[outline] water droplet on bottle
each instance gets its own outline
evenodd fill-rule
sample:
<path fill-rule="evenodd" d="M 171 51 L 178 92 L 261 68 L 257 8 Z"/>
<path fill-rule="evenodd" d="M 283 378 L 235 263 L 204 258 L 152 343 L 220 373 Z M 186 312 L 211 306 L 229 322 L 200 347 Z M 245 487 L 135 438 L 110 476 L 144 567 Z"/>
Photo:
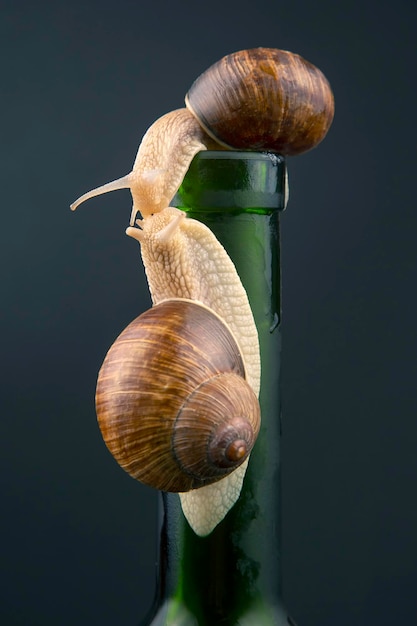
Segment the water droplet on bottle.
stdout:
<path fill-rule="evenodd" d="M 272 333 L 278 327 L 279 323 L 279 317 L 277 313 L 275 313 L 274 316 L 272 325 L 270 327 L 269 332 Z"/>

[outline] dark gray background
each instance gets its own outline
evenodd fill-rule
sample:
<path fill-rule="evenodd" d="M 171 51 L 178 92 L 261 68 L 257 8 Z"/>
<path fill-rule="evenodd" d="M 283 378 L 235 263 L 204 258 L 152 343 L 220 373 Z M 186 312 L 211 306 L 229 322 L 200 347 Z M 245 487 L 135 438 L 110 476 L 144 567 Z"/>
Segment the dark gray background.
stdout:
<path fill-rule="evenodd" d="M 156 117 L 181 105 L 188 86 L 199 73 L 227 52 L 260 45 L 294 50 L 320 67 L 331 81 L 336 97 L 336 118 L 327 139 L 315 151 L 289 161 L 292 197 L 282 221 L 284 342 L 283 363 L 284 428 L 283 451 L 283 585 L 285 602 L 300 626 L 386 626 L 417 623 L 417 553 L 416 259 L 415 152 L 416 2 L 305 0 L 249 2 L 243 0 L 78 2 L 2 2 L 0 10 L 1 82 L 1 294 L 2 361 L 0 482 L 2 487 L 0 621 L 3 626 L 134 626 L 150 605 L 154 587 L 157 494 L 129 478 L 108 455 L 96 426 L 93 400 L 96 373 L 107 348 L 125 324 L 150 305 L 137 245 L 123 235 L 131 205 L 128 191 L 101 197 L 72 215 L 67 205 L 81 193 L 130 170 L 141 136 Z"/>

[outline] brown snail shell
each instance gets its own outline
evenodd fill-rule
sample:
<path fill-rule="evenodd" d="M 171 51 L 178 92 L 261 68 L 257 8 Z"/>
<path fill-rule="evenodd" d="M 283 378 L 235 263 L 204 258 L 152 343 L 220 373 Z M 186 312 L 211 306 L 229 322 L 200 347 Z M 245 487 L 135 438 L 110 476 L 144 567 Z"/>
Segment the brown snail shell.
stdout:
<path fill-rule="evenodd" d="M 229 329 L 215 313 L 206 307 L 193 301 L 177 299 L 165 301 L 153 307 L 134 320 L 118 337 L 106 356 L 98 377 L 96 400 L 96 407 L 99 425 L 107 447 L 122 467 L 136 479 L 163 491 L 184 492 L 219 480 L 239 466 L 248 456 L 255 442 L 260 422 L 260 412 L 257 398 L 245 379 L 244 365 L 237 345 Z"/>
<path fill-rule="evenodd" d="M 209 68 L 196 79 L 186 97 L 186 105 L 209 135 L 223 145 L 234 148 L 276 152 L 285 155 L 296 155 L 313 148 L 324 138 L 332 122 L 334 113 L 334 98 L 328 81 L 319 69 L 298 55 L 291 52 L 268 48 L 257 48 L 236 52 L 223 58 Z"/>

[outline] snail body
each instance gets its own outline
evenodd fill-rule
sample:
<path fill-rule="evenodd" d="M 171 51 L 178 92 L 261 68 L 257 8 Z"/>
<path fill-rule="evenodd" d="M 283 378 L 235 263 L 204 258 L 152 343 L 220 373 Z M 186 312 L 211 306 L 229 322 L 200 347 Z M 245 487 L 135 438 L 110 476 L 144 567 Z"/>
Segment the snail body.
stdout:
<path fill-rule="evenodd" d="M 230 328 L 239 346 L 245 363 L 247 380 L 257 396 L 260 386 L 260 360 L 258 334 L 246 292 L 237 274 L 236 269 L 228 254 L 209 228 L 197 220 L 188 218 L 184 212 L 174 207 L 168 207 L 162 211 L 137 222 L 140 228 L 129 227 L 126 233 L 140 242 L 142 256 L 153 304 L 172 298 L 185 298 L 204 304 L 215 312 Z"/>
<path fill-rule="evenodd" d="M 81 203 L 93 197 L 109 192 L 126 188 L 130 189 L 133 201 L 133 208 L 130 222 L 133 226 L 135 216 L 139 212 L 144 218 L 161 211 L 167 207 L 178 189 L 193 158 L 199 151 L 206 150 L 211 141 L 196 120 L 187 109 L 183 108 L 168 113 L 157 119 L 150 127 L 142 138 L 131 172 L 124 176 L 92 190 L 84 194 L 71 205 L 71 209 L 75 210 Z"/>
<path fill-rule="evenodd" d="M 260 358 L 257 331 L 248 298 L 233 263 L 220 243 L 207 227 L 169 205 L 196 154 L 205 149 L 227 149 L 260 150 L 292 155 L 311 149 L 323 139 L 333 119 L 333 96 L 328 82 L 320 71 L 297 55 L 269 48 L 259 48 L 231 54 L 212 66 L 197 79 L 186 96 L 186 107 L 171 112 L 156 120 L 143 137 L 131 173 L 86 193 L 71 205 L 72 211 L 89 198 L 117 189 L 130 188 L 133 205 L 127 234 L 139 241 L 153 304 L 153 309 L 164 312 L 166 306 L 190 310 L 190 300 L 197 306 L 192 315 L 199 317 L 202 311 L 224 325 L 231 337 L 226 342 L 234 345 L 234 356 L 226 355 L 228 365 L 201 372 L 198 364 L 189 358 L 189 340 L 185 342 L 186 357 L 177 359 L 179 352 L 162 349 L 163 342 L 154 325 L 150 340 L 143 329 L 149 322 L 148 313 L 134 322 L 116 341 L 106 358 L 99 376 L 97 391 L 97 412 L 104 439 L 120 464 L 136 478 L 159 489 L 179 491 L 184 514 L 197 535 L 207 535 L 223 518 L 239 496 L 250 453 L 259 429 Z M 157 325 L 176 320 L 176 313 L 170 310 Z M 175 383 L 167 383 L 164 367 L 168 365 Z M 185 361 L 192 369 L 188 378 L 182 368 Z M 161 363 L 147 352 L 149 347 L 161 358 Z M 196 382 L 196 389 L 190 388 L 186 379 Z M 209 339 L 205 334 L 207 351 L 211 350 Z M 213 410 L 213 416 L 207 416 L 208 404 Z M 173 335 L 166 329 L 169 346 Z M 202 359 L 201 348 L 193 349 Z M 142 383 L 152 390 L 143 392 Z M 187 404 L 189 395 L 196 404 Z M 187 322 L 178 332 L 185 332 Z"/>

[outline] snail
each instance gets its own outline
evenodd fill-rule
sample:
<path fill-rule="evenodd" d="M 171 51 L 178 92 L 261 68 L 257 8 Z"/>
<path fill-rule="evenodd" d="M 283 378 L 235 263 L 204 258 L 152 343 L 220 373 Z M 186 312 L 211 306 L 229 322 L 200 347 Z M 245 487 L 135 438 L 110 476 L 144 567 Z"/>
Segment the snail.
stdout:
<path fill-rule="evenodd" d="M 329 83 L 320 70 L 297 54 L 271 48 L 258 48 L 230 54 L 213 65 L 196 79 L 185 98 L 186 108 L 174 111 L 159 118 L 146 132 L 139 147 L 132 171 L 125 176 L 90 191 L 71 204 L 72 211 L 88 198 L 119 189 L 130 188 L 133 200 L 131 226 L 138 211 L 144 217 L 165 209 L 178 189 L 195 154 L 202 150 L 228 148 L 275 152 L 284 155 L 296 155 L 314 148 L 325 136 L 332 122 L 334 113 L 334 99 Z"/>
<path fill-rule="evenodd" d="M 207 535 L 223 518 L 239 496 L 250 452 L 259 429 L 259 407 L 257 399 L 260 386 L 260 361 L 258 335 L 247 296 L 233 263 L 210 229 L 198 221 L 186 217 L 184 212 L 172 207 L 168 207 L 142 220 L 139 228 L 128 227 L 127 233 L 139 241 L 154 307 L 137 320 L 136 327 L 149 352 L 138 346 L 134 355 L 131 347 L 140 340 L 137 333 L 128 344 L 123 332 L 109 351 L 108 358 L 118 366 L 109 390 L 109 367 L 106 358 L 98 378 L 96 407 L 102 434 L 110 450 L 125 469 L 135 477 L 155 487 L 179 492 L 184 513 L 191 526 L 199 536 Z M 224 338 L 214 351 L 218 358 L 225 349 L 228 361 L 227 344 L 234 343 L 240 364 L 223 365 L 213 372 L 220 387 L 220 401 L 225 425 L 214 415 L 208 421 L 218 423 L 219 430 L 209 432 L 207 424 L 196 425 L 201 419 L 201 413 L 195 416 L 195 428 L 189 429 L 188 436 L 177 440 L 191 448 L 210 448 L 217 441 L 221 457 L 226 443 L 235 459 L 220 460 L 223 470 L 204 467 L 204 476 L 189 481 L 190 470 L 177 460 L 180 454 L 174 445 L 178 423 L 179 387 L 185 385 L 185 374 L 177 371 L 184 363 L 183 352 L 173 342 L 179 329 L 174 333 L 175 320 L 186 301 L 194 304 L 188 315 L 187 326 L 194 325 L 194 316 L 216 317 L 216 325 L 200 322 L 195 338 L 203 341 L 208 354 L 217 335 Z M 173 435 L 164 438 L 168 457 L 173 454 L 176 463 L 159 462 L 163 455 L 153 441 L 139 461 L 153 465 L 158 461 L 158 469 L 150 479 L 147 469 L 137 470 L 137 464 L 118 450 L 118 440 L 122 434 L 122 447 L 129 447 L 124 433 L 126 412 L 115 399 L 109 412 L 107 399 L 120 389 L 123 396 L 131 394 L 132 369 L 124 367 L 127 360 L 142 374 L 135 376 L 136 387 L 135 392 L 136 411 L 126 410 L 135 422 L 144 418 L 143 395 L 149 396 L 144 371 L 149 368 L 155 379 L 152 389 L 153 412 L 161 414 L 160 404 L 177 388 L 174 400 L 175 410 L 169 417 Z M 195 360 L 187 359 L 188 375 L 193 381 L 196 389 L 201 387 L 198 373 L 204 350 L 183 337 L 183 326 L 179 335 L 185 343 L 186 352 L 192 351 Z M 170 325 L 163 337 L 145 336 L 140 326 L 152 311 L 158 312 L 159 329 L 169 321 Z M 234 379 L 228 376 L 228 392 L 238 406 L 226 406 L 223 383 L 217 373 L 235 373 Z M 159 437 L 163 420 L 156 421 L 151 413 L 150 420 Z M 172 382 L 168 383 L 163 376 L 164 366 L 172 376 Z M 225 427 L 229 436 L 226 440 L 219 436 Z M 178 470 L 179 478 L 172 479 L 173 469 Z M 165 312 L 168 304 L 173 304 L 169 314 Z M 249 408 L 242 407 L 243 395 Z M 152 349 L 156 351 L 158 359 L 153 359 Z M 212 393 L 216 392 L 216 386 L 210 386 Z M 169 358 L 164 343 L 168 344 Z M 204 391 L 207 403 L 207 386 Z M 231 390 L 236 384 L 236 394 Z M 164 477 L 157 476 L 162 470 Z"/>
<path fill-rule="evenodd" d="M 179 491 L 184 515 L 198 536 L 209 534 L 238 499 L 249 458 L 259 427 L 260 358 L 257 331 L 248 298 L 233 263 L 220 243 L 208 228 L 170 205 L 195 155 L 205 149 L 233 149 L 277 152 L 284 155 L 298 154 L 314 147 L 325 137 L 333 118 L 333 96 L 328 82 L 321 71 L 294 53 L 269 48 L 257 48 L 228 55 L 212 66 L 193 83 L 185 99 L 186 107 L 171 112 L 156 120 L 143 137 L 131 173 L 86 193 L 70 206 L 73 210 L 89 198 L 122 188 L 130 188 L 133 204 L 127 234 L 139 241 L 153 304 L 152 308 L 133 322 L 118 338 L 106 357 L 98 378 L 96 404 L 99 423 L 106 443 L 121 465 L 136 478 L 163 490 Z M 220 326 L 211 336 L 227 336 L 226 344 L 233 347 L 233 357 L 226 351 L 227 367 L 215 365 L 201 372 L 200 366 L 212 349 L 208 335 L 193 330 L 193 341 L 204 337 L 203 346 L 190 348 L 190 341 L 181 335 L 194 324 L 194 317 L 206 316 Z M 172 322 L 182 349 L 172 351 L 173 330 L 164 330 L 164 341 L 159 333 Z M 217 410 L 221 404 L 221 417 L 206 416 L 209 396 Z M 237 403 L 225 408 L 225 396 Z M 187 407 L 190 400 L 197 403 L 198 409 Z M 191 368 L 187 376 L 183 370 L 184 362 Z M 236 382 L 239 392 L 228 393 Z M 167 416 L 168 399 L 174 410 Z M 173 383 L 166 378 L 166 370 L 173 375 Z M 188 376 L 196 388 L 189 388 Z"/>

